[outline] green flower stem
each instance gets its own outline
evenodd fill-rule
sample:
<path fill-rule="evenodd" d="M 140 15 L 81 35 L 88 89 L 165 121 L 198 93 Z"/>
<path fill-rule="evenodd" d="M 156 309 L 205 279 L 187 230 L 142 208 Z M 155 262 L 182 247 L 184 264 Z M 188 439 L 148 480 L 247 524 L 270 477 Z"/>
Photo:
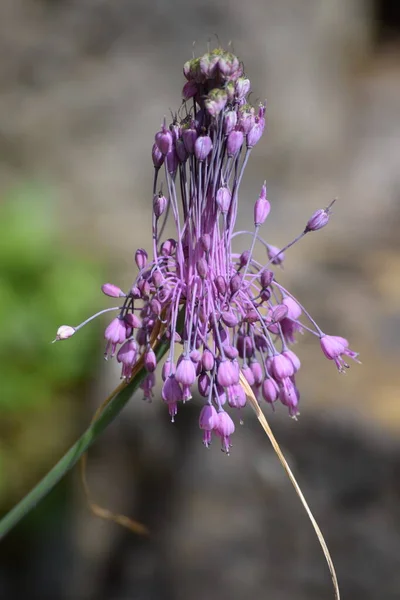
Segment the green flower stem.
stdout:
<path fill-rule="evenodd" d="M 146 372 L 143 367 L 126 387 L 117 393 L 98 418 L 85 432 L 60 460 L 34 488 L 13 508 L 8 512 L 0 522 L 0 540 L 4 537 L 18 522 L 39 503 L 78 461 L 98 437 L 123 409 L 146 376 Z M 166 353 L 169 347 L 169 342 L 161 342 L 154 348 L 158 361 Z"/>

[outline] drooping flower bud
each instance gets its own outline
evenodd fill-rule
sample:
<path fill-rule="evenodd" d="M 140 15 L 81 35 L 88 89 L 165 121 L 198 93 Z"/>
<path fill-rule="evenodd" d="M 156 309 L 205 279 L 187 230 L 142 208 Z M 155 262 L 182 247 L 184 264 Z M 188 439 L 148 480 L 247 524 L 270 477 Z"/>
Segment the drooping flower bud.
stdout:
<path fill-rule="evenodd" d="M 352 351 L 349 347 L 349 343 L 346 339 L 339 336 L 334 336 L 323 334 L 320 339 L 321 348 L 325 356 L 330 360 L 334 361 L 339 371 L 344 373 L 344 368 L 348 368 L 349 365 L 343 360 L 343 355 L 348 356 L 357 362 L 358 353 Z"/>
<path fill-rule="evenodd" d="M 111 356 L 115 355 L 116 345 L 124 342 L 126 338 L 126 326 L 124 320 L 119 317 L 115 317 L 107 327 L 105 331 L 104 336 L 108 343 L 106 349 L 106 357 L 108 354 L 109 350 L 111 350 Z"/>
<path fill-rule="evenodd" d="M 294 373 L 294 368 L 292 362 L 282 354 L 277 354 L 268 359 L 267 360 L 268 368 L 273 376 L 276 380 L 281 381 L 286 378 L 291 377 Z"/>
<path fill-rule="evenodd" d="M 218 368 L 217 375 L 217 380 L 220 385 L 224 387 L 227 387 L 234 384 L 238 382 L 239 378 L 238 374 L 235 368 L 231 362 L 227 360 L 222 360 Z"/>
<path fill-rule="evenodd" d="M 275 306 L 271 312 L 271 319 L 273 323 L 277 323 L 281 321 L 288 316 L 288 307 L 284 304 L 279 304 Z"/>
<path fill-rule="evenodd" d="M 290 379 L 286 379 L 280 386 L 279 397 L 283 405 L 288 406 L 290 416 L 295 417 L 299 414 L 297 408 L 299 401 L 300 395 L 294 383 Z"/>
<path fill-rule="evenodd" d="M 204 252 L 208 253 L 210 251 L 211 247 L 211 238 L 210 234 L 206 233 L 201 236 L 200 241 L 201 246 L 204 251 Z"/>
<path fill-rule="evenodd" d="M 241 268 L 245 267 L 248 263 L 251 256 L 250 252 L 249 250 L 245 250 L 245 252 L 244 250 L 240 256 L 239 261 L 239 263 Z"/>
<path fill-rule="evenodd" d="M 204 135 L 197 138 L 195 144 L 194 151 L 196 158 L 200 161 L 204 161 L 212 150 L 212 140 L 208 135 Z"/>
<path fill-rule="evenodd" d="M 161 247 L 161 254 L 164 256 L 169 256 L 173 254 L 176 248 L 176 242 L 174 239 L 170 238 L 164 242 Z"/>
<path fill-rule="evenodd" d="M 194 153 L 195 145 L 195 143 L 198 137 L 198 133 L 194 127 L 190 127 L 182 130 L 182 139 L 185 146 L 186 150 L 190 155 Z"/>
<path fill-rule="evenodd" d="M 232 360 L 236 359 L 237 358 L 239 354 L 238 350 L 234 346 L 229 344 L 225 344 L 224 346 L 224 350 L 226 357 Z"/>
<path fill-rule="evenodd" d="M 155 142 L 162 155 L 166 156 L 170 151 L 172 147 L 173 139 L 171 132 L 167 129 L 166 125 L 166 121 L 164 117 L 164 121 L 161 129 L 155 136 Z"/>
<path fill-rule="evenodd" d="M 278 248 L 272 245 L 267 244 L 267 251 L 268 257 L 272 263 L 272 264 L 276 265 L 280 265 L 283 263 L 285 256 L 284 252 L 283 252 Z"/>
<path fill-rule="evenodd" d="M 235 426 L 230 416 L 224 411 L 218 412 L 218 422 L 214 429 L 215 433 L 221 438 L 222 448 L 228 455 L 231 447 L 230 440 L 230 436 L 235 432 Z"/>
<path fill-rule="evenodd" d="M 218 116 L 225 107 L 228 99 L 226 92 L 223 90 L 217 88 L 210 91 L 207 97 L 204 102 L 207 112 L 213 117 Z"/>
<path fill-rule="evenodd" d="M 253 148 L 258 142 L 262 136 L 264 130 L 264 126 L 263 122 L 259 122 L 254 124 L 253 126 L 248 133 L 246 137 L 247 147 L 249 148 Z"/>
<path fill-rule="evenodd" d="M 196 95 L 198 91 L 198 87 L 196 82 L 192 80 L 186 82 L 182 90 L 182 96 L 184 100 L 188 100 Z"/>
<path fill-rule="evenodd" d="M 154 286 L 156 289 L 160 288 L 164 281 L 164 278 L 162 274 L 159 270 L 155 270 L 152 276 L 152 278 Z"/>
<path fill-rule="evenodd" d="M 163 195 L 160 193 L 155 195 L 153 199 L 153 210 L 156 217 L 159 218 L 164 212 L 167 206 L 168 202 L 167 198 Z"/>
<path fill-rule="evenodd" d="M 211 371 L 213 368 L 215 363 L 213 355 L 208 349 L 205 349 L 202 356 L 202 362 L 203 368 L 207 371 Z"/>
<path fill-rule="evenodd" d="M 142 325 L 142 323 L 138 316 L 134 313 L 127 313 L 124 318 L 124 323 L 125 321 L 126 325 L 132 329 L 139 329 Z"/>
<path fill-rule="evenodd" d="M 208 271 L 208 266 L 207 262 L 204 258 L 200 258 L 197 262 L 196 265 L 197 271 L 199 275 L 202 279 L 205 279 L 207 275 Z"/>
<path fill-rule="evenodd" d="M 182 139 L 178 139 L 175 144 L 176 153 L 179 161 L 180 163 L 184 163 L 186 161 L 188 157 L 188 153 L 185 147 L 184 143 Z"/>
<path fill-rule="evenodd" d="M 270 210 L 270 204 L 266 196 L 266 185 L 264 182 L 260 195 L 255 204 L 254 211 L 254 221 L 256 227 L 264 223 L 269 214 Z"/>
<path fill-rule="evenodd" d="M 153 298 L 150 302 L 150 306 L 151 310 L 156 316 L 160 316 L 162 309 L 160 302 L 157 299 Z"/>
<path fill-rule="evenodd" d="M 152 149 L 152 156 L 153 164 L 156 169 L 159 169 L 162 165 L 164 161 L 164 156 L 161 152 L 156 143 L 154 143 Z"/>
<path fill-rule="evenodd" d="M 218 190 L 216 194 L 216 200 L 218 207 L 220 210 L 222 214 L 226 214 L 228 211 L 230 206 L 231 200 L 231 194 L 229 190 L 226 186 L 221 186 Z"/>
<path fill-rule="evenodd" d="M 218 422 L 218 413 L 212 405 L 208 404 L 202 407 L 199 418 L 199 428 L 206 430 L 212 430 L 217 426 Z"/>
<path fill-rule="evenodd" d="M 263 397 L 265 401 L 271 404 L 277 400 L 279 396 L 279 388 L 276 382 L 273 378 L 269 377 L 264 380 L 262 386 L 262 391 Z"/>
<path fill-rule="evenodd" d="M 216 428 L 218 424 L 218 415 L 214 407 L 208 404 L 202 408 L 199 418 L 199 426 L 203 431 L 203 444 L 208 448 L 211 442 L 212 430 Z"/>
<path fill-rule="evenodd" d="M 288 309 L 288 313 L 287 315 L 289 319 L 296 320 L 301 316 L 302 312 L 302 310 L 298 303 L 292 298 L 290 297 L 285 297 L 282 302 Z"/>
<path fill-rule="evenodd" d="M 283 353 L 283 357 L 284 356 L 292 362 L 294 369 L 294 373 L 298 372 L 301 366 L 301 364 L 300 360 L 296 354 L 291 350 L 290 349 L 286 349 Z"/>
<path fill-rule="evenodd" d="M 246 380 L 250 386 L 254 385 L 255 383 L 255 378 L 252 370 L 249 365 L 248 366 L 247 364 L 242 367 L 241 371 Z"/>
<path fill-rule="evenodd" d="M 246 358 L 247 359 L 253 355 L 254 349 L 254 345 L 251 337 L 247 335 L 239 335 L 237 341 L 237 349 L 241 358 Z"/>
<path fill-rule="evenodd" d="M 183 356 L 182 360 L 178 363 L 175 375 L 177 381 L 185 386 L 192 386 L 196 379 L 196 371 L 193 363 L 188 356 Z"/>
<path fill-rule="evenodd" d="M 223 296 L 226 294 L 227 288 L 226 281 L 223 276 L 220 275 L 215 278 L 215 285 L 218 292 L 220 294 Z"/>
<path fill-rule="evenodd" d="M 198 379 L 198 388 L 199 394 L 203 397 L 208 397 L 210 389 L 210 383 L 211 385 L 210 379 L 206 372 L 202 372 L 204 373 L 201 373 Z"/>
<path fill-rule="evenodd" d="M 218 69 L 220 73 L 224 78 L 228 79 L 238 70 L 239 66 L 239 62 L 236 56 L 230 53 L 225 52 L 221 55 L 218 61 Z"/>
<path fill-rule="evenodd" d="M 228 134 L 226 149 L 227 147 L 227 153 L 228 157 L 235 157 L 241 148 L 244 140 L 244 136 L 242 131 L 237 130 L 233 130 Z"/>
<path fill-rule="evenodd" d="M 170 150 L 166 156 L 166 161 L 168 172 L 172 175 L 174 175 L 178 167 L 178 157 L 176 152 L 175 145 L 173 145 Z"/>
<path fill-rule="evenodd" d="M 174 364 L 171 360 L 167 359 L 163 365 L 162 370 L 162 380 L 165 381 L 169 376 L 174 374 L 176 369 Z"/>
<path fill-rule="evenodd" d="M 235 127 L 237 123 L 237 115 L 236 111 L 229 111 L 225 113 L 223 127 L 225 135 L 229 135 Z"/>
<path fill-rule="evenodd" d="M 140 248 L 136 251 L 135 256 L 135 261 L 138 268 L 140 270 L 144 269 L 147 263 L 148 256 L 146 251 L 144 249 Z"/>
<path fill-rule="evenodd" d="M 126 295 L 121 289 L 113 284 L 108 283 L 101 285 L 102 292 L 106 295 L 110 297 L 118 298 L 119 297 L 125 297 Z"/>
<path fill-rule="evenodd" d="M 241 275 L 237 273 L 238 274 L 233 275 L 229 282 L 230 288 L 231 293 L 234 294 L 240 290 L 242 283 L 242 279 Z"/>
<path fill-rule="evenodd" d="M 250 368 L 253 374 L 255 382 L 255 385 L 260 385 L 263 379 L 263 375 L 262 368 L 260 364 L 257 360 L 251 360 L 250 364 Z"/>
<path fill-rule="evenodd" d="M 238 324 L 238 320 L 236 316 L 230 311 L 223 311 L 221 314 L 221 319 L 226 326 L 231 328 L 236 326 Z"/>
<path fill-rule="evenodd" d="M 156 368 L 157 364 L 157 361 L 156 356 L 154 352 L 151 348 L 148 348 L 146 352 L 144 354 L 144 365 L 145 367 L 148 372 L 154 372 Z"/>
<path fill-rule="evenodd" d="M 239 409 L 244 407 L 246 404 L 246 396 L 243 388 L 239 383 L 234 385 L 227 388 L 228 402 L 230 407 Z"/>
<path fill-rule="evenodd" d="M 195 349 L 190 352 L 190 359 L 195 365 L 199 363 L 201 359 L 202 356 L 199 350 Z"/>
<path fill-rule="evenodd" d="M 240 109 L 238 124 L 238 128 L 242 131 L 244 135 L 247 135 L 252 128 L 255 124 L 254 107 Z"/>
<path fill-rule="evenodd" d="M 57 331 L 55 340 L 53 340 L 53 344 L 56 341 L 64 340 L 69 338 L 73 335 L 75 334 L 76 330 L 75 328 L 67 325 L 64 325 L 59 327 Z"/>
<path fill-rule="evenodd" d="M 123 365 L 121 374 L 122 378 L 130 379 L 132 372 L 133 367 L 135 364 L 137 359 L 138 349 L 135 340 L 127 340 L 121 347 L 117 354 L 117 361 Z"/>
<path fill-rule="evenodd" d="M 203 55 L 199 60 L 199 67 L 201 72 L 206 79 L 212 79 L 215 77 L 217 69 L 219 58 L 217 54 L 211 52 Z"/>
<path fill-rule="evenodd" d="M 246 97 L 250 90 L 250 80 L 246 78 L 242 77 L 240 77 L 236 82 L 235 87 L 236 95 L 238 100 L 240 100 Z"/>
<path fill-rule="evenodd" d="M 309 219 L 305 228 L 305 232 L 316 231 L 324 227 L 328 224 L 332 210 L 331 208 L 336 200 L 336 197 L 330 204 L 329 206 L 324 209 L 320 209 L 315 212 Z"/>
<path fill-rule="evenodd" d="M 269 287 L 272 282 L 274 278 L 274 272 L 267 269 L 264 269 L 261 273 L 260 277 L 260 281 L 262 288 L 266 288 Z"/>

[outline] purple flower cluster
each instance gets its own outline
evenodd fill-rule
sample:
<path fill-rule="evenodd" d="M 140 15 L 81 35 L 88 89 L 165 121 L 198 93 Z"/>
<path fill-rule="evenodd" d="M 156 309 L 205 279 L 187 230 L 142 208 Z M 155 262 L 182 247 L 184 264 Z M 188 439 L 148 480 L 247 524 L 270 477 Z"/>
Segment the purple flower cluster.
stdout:
<path fill-rule="evenodd" d="M 265 182 L 254 204 L 254 230 L 235 232 L 241 181 L 252 150 L 263 134 L 265 127 L 265 104 L 254 107 L 249 103 L 250 81 L 244 75 L 243 66 L 234 54 L 218 49 L 185 63 L 182 105 L 169 125 L 165 122 L 156 134 L 152 152 L 154 171 L 152 226 L 152 257 L 143 249 L 137 249 L 135 256 L 138 273 L 130 290 L 126 293 L 113 284 L 106 284 L 101 288 L 106 295 L 121 299 L 122 305 L 109 310 L 118 310 L 118 315 L 105 329 L 106 357 L 116 357 L 122 368 L 122 377 L 129 380 L 140 357 L 147 372 L 142 387 L 145 399 L 153 398 L 157 360 L 151 342 L 159 331 L 170 340 L 170 349 L 162 370 L 162 398 L 173 421 L 181 404 L 189 400 L 196 391 L 204 400 L 199 420 L 205 446 L 210 445 L 213 434 L 220 438 L 223 450 L 228 452 L 235 425 L 226 408 L 241 410 L 246 405 L 246 396 L 240 381 L 241 373 L 251 387 L 257 399 L 261 397 L 269 404 L 282 403 L 293 417 L 298 416 L 299 392 L 295 381 L 301 362 L 290 348 L 298 332 L 305 330 L 318 337 L 323 353 L 342 371 L 347 368 L 346 357 L 357 358 L 345 338 L 326 335 L 302 306 L 277 280 L 274 268 L 284 261 L 284 251 L 309 232 L 320 229 L 328 223 L 332 207 L 318 210 L 308 221 L 301 235 L 281 250 L 265 242 L 259 233 L 270 212 Z M 250 236 L 249 249 L 236 254 L 231 246 L 238 235 Z M 61 326 L 55 339 L 67 339 L 97 314 L 77 327 Z M 264 246 L 268 259 L 262 265 L 252 256 L 256 242 Z M 162 239 L 168 217 L 173 219 L 176 233 L 174 238 Z M 178 317 L 182 313 L 184 325 L 177 327 Z"/>

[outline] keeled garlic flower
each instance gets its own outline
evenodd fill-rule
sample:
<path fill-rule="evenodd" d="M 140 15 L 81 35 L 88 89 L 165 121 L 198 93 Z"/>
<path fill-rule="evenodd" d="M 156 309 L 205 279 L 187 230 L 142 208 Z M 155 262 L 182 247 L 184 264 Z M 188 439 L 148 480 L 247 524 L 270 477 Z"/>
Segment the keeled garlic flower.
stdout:
<path fill-rule="evenodd" d="M 252 231 L 235 231 L 241 181 L 252 150 L 262 136 L 265 128 L 265 103 L 254 108 L 248 101 L 251 85 L 238 58 L 218 48 L 186 63 L 183 70 L 187 81 L 183 88 L 183 101 L 171 124 L 164 123 L 156 134 L 152 152 L 154 169 L 151 259 L 145 249 L 137 249 L 135 256 L 138 273 L 130 290 L 125 292 L 113 284 L 106 284 L 101 287 L 106 295 L 121 299 L 121 306 L 102 311 L 76 327 L 63 326 L 58 329 L 56 340 L 67 339 L 89 321 L 108 310 L 118 313 L 105 330 L 106 358 L 115 356 L 122 367 L 122 377 L 128 381 L 138 360 L 142 358 L 147 374 L 141 386 L 146 399 L 153 398 L 157 365 L 156 355 L 150 343 L 155 334 L 166 336 L 170 341 L 169 353 L 162 369 L 163 386 L 161 394 L 173 421 L 182 403 L 191 399 L 195 389 L 204 400 L 199 419 L 204 445 L 209 446 L 214 435 L 220 438 L 223 450 L 228 453 L 235 426 L 227 408 L 238 411 L 246 405 L 246 395 L 238 379 L 242 373 L 258 399 L 261 395 L 268 404 L 282 403 L 293 417 L 298 416 L 299 392 L 295 381 L 301 362 L 290 348 L 298 332 L 305 330 L 318 338 L 323 352 L 342 371 L 347 367 L 346 358 L 358 359 L 345 338 L 325 334 L 295 297 L 279 283 L 274 269 L 284 261 L 284 251 L 309 232 L 320 229 L 328 223 L 332 205 L 314 213 L 297 239 L 281 250 L 263 240 L 260 233 L 270 211 L 265 182 L 254 204 Z M 241 254 L 235 253 L 231 247 L 236 236 L 247 236 L 250 248 Z M 265 246 L 267 259 L 262 265 L 252 256 L 256 243 Z M 174 238 L 162 240 L 167 218 L 173 218 L 176 233 Z M 180 357 L 175 361 L 176 348 L 180 348 Z"/>

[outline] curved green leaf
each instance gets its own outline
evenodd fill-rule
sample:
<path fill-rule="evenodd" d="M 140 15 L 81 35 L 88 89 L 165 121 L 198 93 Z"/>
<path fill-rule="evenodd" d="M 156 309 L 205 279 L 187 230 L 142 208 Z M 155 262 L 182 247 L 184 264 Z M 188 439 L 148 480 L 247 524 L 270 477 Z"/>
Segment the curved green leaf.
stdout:
<path fill-rule="evenodd" d="M 99 417 L 93 422 L 79 439 L 66 453 L 60 460 L 30 492 L 13 508 L 6 514 L 0 522 L 0 540 L 4 537 L 17 523 L 41 501 L 77 462 L 109 424 L 113 421 L 126 405 L 145 377 L 147 373 L 143 367 L 125 388 L 121 389 L 105 408 Z M 156 345 L 155 352 L 158 360 L 166 353 L 169 347 L 169 342 L 161 342 Z"/>

